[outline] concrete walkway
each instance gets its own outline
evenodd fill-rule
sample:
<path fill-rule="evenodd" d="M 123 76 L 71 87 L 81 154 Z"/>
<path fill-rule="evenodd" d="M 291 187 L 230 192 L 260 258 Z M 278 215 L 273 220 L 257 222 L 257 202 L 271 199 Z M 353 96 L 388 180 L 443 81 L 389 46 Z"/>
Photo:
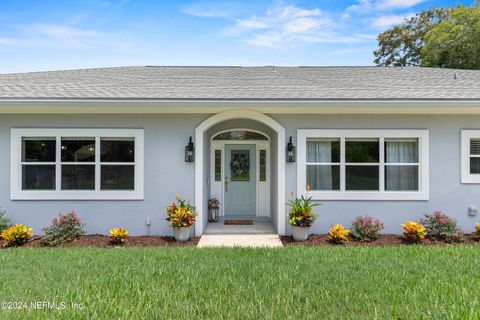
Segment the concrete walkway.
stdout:
<path fill-rule="evenodd" d="M 198 244 L 198 247 L 281 247 L 283 246 L 279 237 L 274 231 L 272 224 L 270 222 L 262 221 L 255 221 L 253 225 L 224 225 L 222 221 L 215 223 L 209 223 L 205 232 L 202 236 Z"/>

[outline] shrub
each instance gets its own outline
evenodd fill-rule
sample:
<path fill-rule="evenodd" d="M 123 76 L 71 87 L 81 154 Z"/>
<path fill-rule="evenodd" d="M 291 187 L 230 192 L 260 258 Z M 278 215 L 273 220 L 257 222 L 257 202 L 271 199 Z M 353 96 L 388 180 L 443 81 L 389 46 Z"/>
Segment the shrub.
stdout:
<path fill-rule="evenodd" d="M 306 185 L 307 197 L 303 196 L 295 198 L 293 192 L 291 193 L 292 199 L 286 204 L 291 207 L 290 211 L 288 213 L 288 217 L 290 225 L 300 227 L 310 227 L 316 219 L 317 217 L 313 212 L 313 207 L 320 205 L 321 204 L 314 204 L 312 198 L 313 197 L 308 197 L 308 192 L 310 191 L 310 186 Z"/>
<path fill-rule="evenodd" d="M 354 238 L 355 240 L 364 242 L 368 242 L 377 240 L 380 236 L 380 231 L 384 228 L 384 224 L 380 220 L 376 219 L 375 220 L 369 216 L 363 217 L 359 216 L 354 219 L 352 223 L 350 236 Z"/>
<path fill-rule="evenodd" d="M 196 214 L 194 205 L 193 207 L 190 202 L 186 200 L 182 200 L 177 193 L 175 197 L 178 203 L 178 204 L 174 202 L 171 206 L 167 207 L 166 212 L 168 216 L 166 220 L 170 223 L 171 227 L 175 228 L 184 227 L 189 227 L 195 222 L 195 218 Z"/>
<path fill-rule="evenodd" d="M 427 237 L 432 239 L 441 240 L 449 243 L 456 242 L 461 242 L 465 241 L 465 232 L 461 228 L 457 226 L 457 221 L 445 214 L 440 211 L 435 211 L 433 214 L 424 216 L 426 217 L 419 222 L 426 227 Z"/>
<path fill-rule="evenodd" d="M 10 227 L 11 226 L 10 221 L 10 220 L 5 217 L 5 215 L 6 211 L 0 209 L 0 233 L 4 230 Z"/>
<path fill-rule="evenodd" d="M 52 222 L 50 226 L 43 229 L 45 233 L 45 237 L 43 239 L 43 244 L 50 246 L 54 246 L 73 241 L 79 237 L 84 234 L 83 228 L 84 224 L 82 224 L 80 220 L 77 216 L 73 210 L 65 215 L 59 214 L 59 216 L 52 219 Z"/>
<path fill-rule="evenodd" d="M 472 233 L 472 238 L 477 241 L 480 240 L 480 223 L 476 223 L 476 225 L 475 229 Z"/>
<path fill-rule="evenodd" d="M 330 229 L 327 235 L 327 240 L 335 244 L 342 244 L 348 241 L 348 237 L 351 230 L 345 229 L 342 225 L 338 224 L 337 224 Z"/>
<path fill-rule="evenodd" d="M 18 246 L 22 245 L 30 240 L 33 235 L 31 230 L 33 229 L 21 224 L 17 224 L 4 230 L 1 234 L 1 238 L 6 241 L 5 246 Z"/>
<path fill-rule="evenodd" d="M 125 242 L 127 235 L 128 237 L 128 232 L 126 229 L 122 228 L 114 228 L 109 230 L 110 241 L 115 244 L 122 244 Z"/>
<path fill-rule="evenodd" d="M 406 240 L 412 242 L 417 243 L 423 239 L 425 238 L 425 227 L 418 223 L 412 221 L 408 221 L 404 224 L 402 224 L 402 228 L 404 231 L 403 235 Z"/>

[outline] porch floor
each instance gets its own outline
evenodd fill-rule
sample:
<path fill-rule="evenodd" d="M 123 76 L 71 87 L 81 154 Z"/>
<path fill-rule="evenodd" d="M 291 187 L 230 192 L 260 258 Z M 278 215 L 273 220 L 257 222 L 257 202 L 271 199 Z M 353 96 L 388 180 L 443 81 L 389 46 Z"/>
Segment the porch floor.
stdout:
<path fill-rule="evenodd" d="M 273 224 L 269 221 L 254 221 L 253 225 L 224 225 L 223 220 L 216 223 L 209 223 L 197 246 L 200 247 L 281 247 L 283 246 L 279 237 L 274 231 Z"/>

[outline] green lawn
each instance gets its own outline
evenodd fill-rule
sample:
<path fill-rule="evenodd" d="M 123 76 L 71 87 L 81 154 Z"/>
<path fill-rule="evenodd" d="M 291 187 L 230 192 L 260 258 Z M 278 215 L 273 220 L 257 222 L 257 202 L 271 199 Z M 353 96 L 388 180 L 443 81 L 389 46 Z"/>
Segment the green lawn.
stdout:
<path fill-rule="evenodd" d="M 0 310 L 0 319 L 28 318 L 33 319 L 169 319 L 227 318 L 246 319 L 418 319 L 480 319 L 480 246 L 431 247 L 406 246 L 392 248 L 338 247 L 263 249 L 131 248 L 110 249 L 16 249 L 0 250 L 0 301 L 47 301 L 83 304 L 81 310 L 52 310 L 48 309 Z"/>

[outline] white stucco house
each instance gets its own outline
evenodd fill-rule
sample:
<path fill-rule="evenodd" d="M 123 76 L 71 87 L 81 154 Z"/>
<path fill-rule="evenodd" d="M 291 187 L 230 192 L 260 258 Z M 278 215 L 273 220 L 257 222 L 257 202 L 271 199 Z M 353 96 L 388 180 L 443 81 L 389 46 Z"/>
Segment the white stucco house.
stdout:
<path fill-rule="evenodd" d="M 384 221 L 386 233 L 401 233 L 400 224 L 438 209 L 454 217 L 467 232 L 473 230 L 480 201 L 480 71 L 422 68 L 340 67 L 167 67 L 146 66 L 43 72 L 0 75 L 0 204 L 12 221 L 29 225 L 38 233 L 60 212 L 75 210 L 86 225 L 87 233 L 107 233 L 110 227 L 125 226 L 132 235 L 171 235 L 163 209 L 173 201 L 176 192 L 195 203 L 199 215 L 193 233 L 201 236 L 207 225 L 207 204 L 209 197 L 217 197 L 221 201 L 220 215 L 270 221 L 278 234 L 289 234 L 286 203 L 292 193 L 303 194 L 308 183 L 311 187 L 310 195 L 323 205 L 315 208 L 319 216 L 312 231 L 323 234 L 334 222 L 349 226 L 355 216 L 367 214 Z"/>

